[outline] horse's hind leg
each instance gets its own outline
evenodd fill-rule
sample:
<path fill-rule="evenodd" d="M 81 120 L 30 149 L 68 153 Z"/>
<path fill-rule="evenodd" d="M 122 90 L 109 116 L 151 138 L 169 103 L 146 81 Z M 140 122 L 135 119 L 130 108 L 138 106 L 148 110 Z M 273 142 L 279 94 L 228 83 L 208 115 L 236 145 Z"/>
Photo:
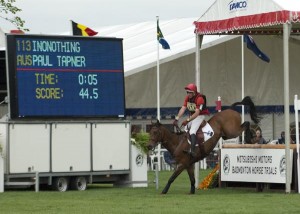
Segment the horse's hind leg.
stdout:
<path fill-rule="evenodd" d="M 190 194 L 195 194 L 195 182 L 194 169 L 194 165 L 191 165 L 191 167 L 190 165 L 188 169 L 187 167 L 187 171 L 190 179 L 191 188 L 190 189 Z"/>
<path fill-rule="evenodd" d="M 185 166 L 181 165 L 179 166 L 178 166 L 174 173 L 172 175 L 169 179 L 166 185 L 161 193 L 162 194 L 166 194 L 168 191 L 171 185 L 178 176 L 178 174 L 179 176 L 184 169 L 184 167 Z"/>
<path fill-rule="evenodd" d="M 245 130 L 245 142 L 247 143 L 251 143 L 252 135 L 250 128 L 250 122 L 246 121 L 241 125 L 241 126 L 243 130 L 244 132 Z"/>

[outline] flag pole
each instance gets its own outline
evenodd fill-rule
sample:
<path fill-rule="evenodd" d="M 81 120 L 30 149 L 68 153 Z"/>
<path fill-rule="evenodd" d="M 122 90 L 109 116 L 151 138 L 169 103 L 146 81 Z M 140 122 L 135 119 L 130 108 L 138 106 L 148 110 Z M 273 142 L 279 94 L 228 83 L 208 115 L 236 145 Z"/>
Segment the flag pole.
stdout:
<path fill-rule="evenodd" d="M 157 42 L 157 120 L 161 121 L 160 120 L 160 77 L 159 62 L 159 42 L 156 38 Z M 159 20 L 159 16 L 156 16 L 157 22 L 157 28 L 158 26 Z"/>
<path fill-rule="evenodd" d="M 159 60 L 159 42 L 157 38 L 156 38 L 157 42 L 157 119 L 159 122 L 161 118 L 160 111 L 160 72 L 159 65 L 160 67 Z M 160 172 L 161 168 L 161 160 L 160 156 L 161 152 L 161 144 L 158 144 L 158 169 Z M 157 22 L 157 28 L 155 29 L 158 29 L 159 17 L 160 16 L 156 16 Z M 157 35 L 155 36 L 157 37 Z"/>

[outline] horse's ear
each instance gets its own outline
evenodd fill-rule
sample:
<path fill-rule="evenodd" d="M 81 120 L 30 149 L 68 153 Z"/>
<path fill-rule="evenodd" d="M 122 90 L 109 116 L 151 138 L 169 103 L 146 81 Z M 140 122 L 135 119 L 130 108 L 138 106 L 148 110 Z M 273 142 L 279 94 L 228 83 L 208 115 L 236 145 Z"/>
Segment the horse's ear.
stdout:
<path fill-rule="evenodd" d="M 159 120 L 157 118 L 156 125 L 158 126 L 162 125 L 161 124 Z"/>
<path fill-rule="evenodd" d="M 153 122 L 151 118 L 151 125 L 157 125 L 155 126 L 160 125 L 161 125 L 160 121 L 157 119 L 156 123 Z"/>

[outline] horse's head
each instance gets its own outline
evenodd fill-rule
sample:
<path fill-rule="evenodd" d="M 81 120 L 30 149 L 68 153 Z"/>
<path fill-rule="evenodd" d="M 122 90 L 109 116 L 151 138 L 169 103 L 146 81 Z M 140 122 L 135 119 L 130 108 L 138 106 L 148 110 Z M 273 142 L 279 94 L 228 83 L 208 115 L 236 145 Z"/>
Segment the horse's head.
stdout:
<path fill-rule="evenodd" d="M 156 123 L 152 123 L 152 126 L 149 133 L 150 137 L 149 142 L 148 141 L 147 146 L 148 150 L 152 150 L 156 147 L 159 142 L 162 142 L 162 138 L 161 125 L 159 121 L 158 122 L 158 119 Z"/>

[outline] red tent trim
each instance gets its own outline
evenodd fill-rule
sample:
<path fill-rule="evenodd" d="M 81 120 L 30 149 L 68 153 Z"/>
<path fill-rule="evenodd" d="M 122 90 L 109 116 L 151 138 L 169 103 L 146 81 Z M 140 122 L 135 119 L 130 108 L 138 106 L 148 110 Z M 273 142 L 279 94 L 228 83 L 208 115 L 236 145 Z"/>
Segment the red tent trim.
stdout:
<path fill-rule="evenodd" d="M 249 29 L 264 26 L 270 26 L 278 24 L 282 24 L 288 22 L 300 22 L 300 12 L 294 12 L 283 10 L 284 11 L 279 11 L 267 13 L 258 14 L 246 16 L 238 17 L 222 20 L 202 22 L 194 21 L 195 28 L 195 32 L 199 34 L 216 34 L 221 33 L 227 31 L 235 31 L 241 29 Z"/>

